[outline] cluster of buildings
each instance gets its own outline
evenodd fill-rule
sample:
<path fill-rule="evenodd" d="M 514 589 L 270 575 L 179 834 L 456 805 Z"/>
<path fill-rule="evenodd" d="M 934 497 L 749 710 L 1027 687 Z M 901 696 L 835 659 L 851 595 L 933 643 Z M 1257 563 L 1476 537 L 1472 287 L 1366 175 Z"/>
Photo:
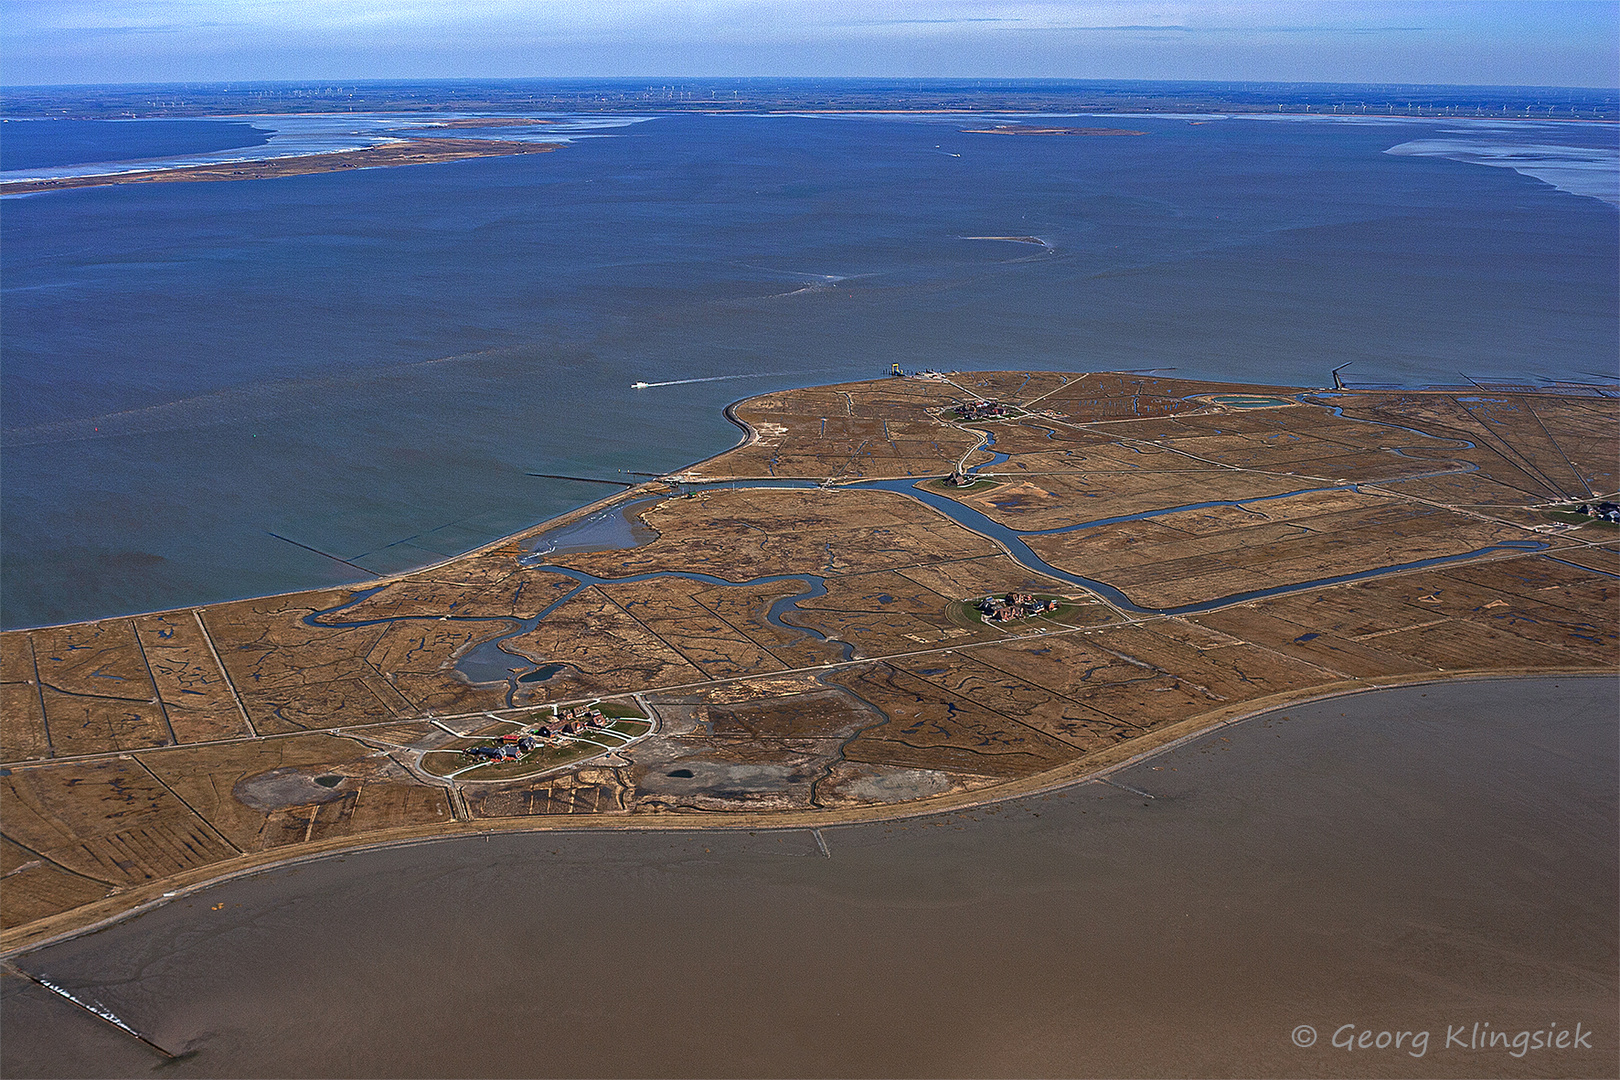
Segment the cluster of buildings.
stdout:
<path fill-rule="evenodd" d="M 559 710 L 554 724 L 543 724 L 524 731 L 500 735 L 493 745 L 483 745 L 464 748 L 461 752 L 465 755 L 491 761 L 516 760 L 535 749 L 543 742 L 548 742 L 556 737 L 580 734 L 588 730 L 605 728 L 614 721 L 593 705 Z"/>
<path fill-rule="evenodd" d="M 978 601 L 976 608 L 988 622 L 1005 622 L 1056 611 L 1060 602 L 1056 599 L 1041 599 L 1032 594 L 1011 592 L 1000 597 L 988 596 Z"/>
<path fill-rule="evenodd" d="M 911 372 L 904 371 L 899 363 L 892 363 L 889 373 L 891 377 L 912 378 L 919 378 L 939 380 L 945 379 L 948 374 L 955 374 L 955 372 L 946 373 L 929 369 L 922 369 Z"/>
<path fill-rule="evenodd" d="M 1593 504 L 1582 503 L 1575 507 L 1575 512 L 1584 515 L 1620 524 L 1620 506 L 1613 502 L 1604 501 Z"/>
<path fill-rule="evenodd" d="M 468 757 L 481 758 L 491 761 L 516 760 L 539 746 L 539 740 L 532 735 L 526 733 L 517 737 L 511 742 L 507 742 L 504 737 L 495 745 L 483 745 L 464 748 L 461 752 Z"/>
<path fill-rule="evenodd" d="M 1008 414 L 1008 406 L 992 400 L 982 400 L 957 407 L 956 412 L 958 419 L 964 421 L 976 421 L 1005 418 Z"/>
<path fill-rule="evenodd" d="M 576 734 L 588 728 L 600 728 L 609 726 L 613 721 L 594 706 L 580 706 L 575 708 L 559 710 L 557 717 L 559 734 Z M 549 734 L 547 727 L 539 727 L 538 731 L 544 735 Z"/>

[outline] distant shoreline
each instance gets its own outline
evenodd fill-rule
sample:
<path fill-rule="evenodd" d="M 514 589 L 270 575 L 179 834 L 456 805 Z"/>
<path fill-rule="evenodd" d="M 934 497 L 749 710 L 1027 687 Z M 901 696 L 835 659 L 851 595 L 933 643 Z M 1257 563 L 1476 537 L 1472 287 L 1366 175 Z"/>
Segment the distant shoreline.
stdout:
<path fill-rule="evenodd" d="M 267 159 L 236 161 L 83 176 L 37 179 L 0 182 L 0 195 L 29 194 L 50 191 L 129 184 L 175 182 L 212 182 L 276 178 L 363 169 L 382 168 L 551 152 L 564 144 L 480 139 L 422 137 L 361 149 L 333 151 Z M 441 126 L 473 126 L 450 123 Z"/>
<path fill-rule="evenodd" d="M 1073 127 L 1037 127 L 1018 124 L 1007 124 L 984 128 L 962 129 L 962 133 L 1007 135 L 1080 136 L 1132 136 L 1145 135 L 1143 131 L 1119 128 Z"/>

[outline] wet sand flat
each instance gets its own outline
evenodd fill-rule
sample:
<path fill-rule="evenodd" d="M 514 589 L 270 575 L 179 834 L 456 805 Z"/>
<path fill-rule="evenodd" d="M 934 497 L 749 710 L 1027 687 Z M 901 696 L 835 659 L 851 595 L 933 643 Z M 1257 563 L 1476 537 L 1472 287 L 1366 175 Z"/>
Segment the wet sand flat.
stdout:
<path fill-rule="evenodd" d="M 16 958 L 17 965 L 102 1004 L 165 1047 L 195 1055 L 161 1070 L 172 1075 L 568 1076 L 1069 1075 L 1614 1075 L 1617 1060 L 1617 684 L 1611 677 L 1440 684 L 1374 692 L 1292 708 L 1212 732 L 1106 779 L 963 813 L 822 830 L 823 848 L 809 831 L 517 834 L 360 853 L 284 868 L 204 891 L 102 932 Z M 161 1060 L 150 1049 L 10 974 L 3 983 L 6 1076 L 144 1075 Z M 1590 1050 L 1464 1050 L 1445 1036 L 1477 1024 L 1508 1033 L 1582 1028 Z M 1428 1032 L 1426 1051 L 1334 1048 L 1348 1031 Z M 1309 1049 L 1293 1043 L 1300 1024 L 1318 1033 Z"/>

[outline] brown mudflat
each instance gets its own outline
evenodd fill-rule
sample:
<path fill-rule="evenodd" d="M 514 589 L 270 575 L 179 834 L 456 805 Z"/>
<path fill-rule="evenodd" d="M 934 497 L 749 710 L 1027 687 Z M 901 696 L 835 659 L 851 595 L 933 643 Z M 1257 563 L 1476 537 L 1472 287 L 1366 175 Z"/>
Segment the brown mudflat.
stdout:
<path fill-rule="evenodd" d="M 1388 690 L 1288 709 L 1220 730 L 1098 781 L 959 813 L 809 830 L 529 833 L 360 853 L 292 867 L 192 894 L 108 930 L 18 957 L 15 964 L 106 1008 L 181 1059 L 159 1073 L 180 1076 L 1616 1076 L 1616 686 L 1614 679 L 1556 677 Z M 7 1076 L 145 1076 L 164 1060 L 147 1046 L 22 978 L 0 979 L 1 1067 Z M 783 710 L 742 705 L 715 717 L 716 737 L 835 737 L 839 728 L 818 705 L 791 719 Z M 1505 1032 L 1583 1029 L 1587 1046 L 1526 1052 L 1446 1046 L 1446 1034 L 1480 1025 Z M 1374 1038 L 1359 1051 L 1331 1045 L 1344 1026 Z M 1382 1031 L 1408 1033 L 1400 1048 L 1373 1042 Z M 1293 1042 L 1300 1024 L 1317 1034 L 1309 1048 Z"/>
<path fill-rule="evenodd" d="M 790 825 L 870 820 L 994 801 L 1068 782 L 1214 724 L 1280 705 L 1371 688 L 1493 674 L 1614 672 L 1620 664 L 1620 545 L 1613 532 L 1554 521 L 1537 507 L 1615 490 L 1620 459 L 1620 401 L 1522 391 L 1321 393 L 1119 374 L 990 372 L 864 382 L 763 395 L 733 409 L 751 433 L 736 449 L 619 496 L 653 539 L 631 549 L 557 552 L 548 568 L 521 557 L 557 521 L 422 571 L 344 587 L 0 635 L 0 871 L 5 950 L 92 924 L 177 889 L 306 854 L 404 838 L 496 830 Z M 636 743 L 533 775 L 445 767 L 467 736 L 534 723 L 553 707 L 600 698 L 638 701 L 658 726 Z M 963 601 L 1011 591 L 1068 597 L 1060 616 L 982 622 Z M 470 682 L 456 667 L 475 648 L 513 672 L 508 681 Z M 998 482 L 966 488 L 911 485 L 979 465 Z M 959 422 L 957 408 L 987 398 L 1008 406 L 998 419 Z M 979 515 L 963 526 L 912 492 L 946 496 Z M 737 483 L 681 497 L 682 480 Z M 822 481 L 814 488 L 769 487 L 786 479 Z M 887 478 L 898 490 L 848 486 Z"/>

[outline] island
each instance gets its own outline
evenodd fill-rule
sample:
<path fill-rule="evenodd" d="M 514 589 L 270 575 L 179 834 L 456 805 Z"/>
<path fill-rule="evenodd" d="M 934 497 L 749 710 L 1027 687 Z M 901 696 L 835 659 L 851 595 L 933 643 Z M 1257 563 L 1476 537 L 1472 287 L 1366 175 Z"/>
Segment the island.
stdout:
<path fill-rule="evenodd" d="M 358 847 L 509 830 L 817 827 L 965 808 L 1079 782 L 1211 729 L 1296 703 L 1387 687 L 1452 679 L 1619 671 L 1620 531 L 1610 522 L 1558 508 L 1612 498 L 1620 480 L 1620 394 L 1598 386 L 1345 390 L 1198 382 L 1136 373 L 998 372 L 914 374 L 764 394 L 727 410 L 746 434 L 734 449 L 435 566 L 349 586 L 0 634 L 0 952 L 57 940 L 238 874 Z M 614 541 L 557 542 L 604 513 L 625 526 Z"/>
<path fill-rule="evenodd" d="M 171 182 L 210 182 L 276 178 L 359 169 L 384 168 L 549 152 L 561 148 L 562 144 L 490 139 L 441 137 L 436 136 L 401 139 L 366 148 L 171 167 L 143 169 L 78 176 L 0 181 L 0 195 L 16 195 L 49 191 L 125 184 Z M 429 125 L 438 128 L 503 126 L 497 118 L 472 118 L 468 121 L 448 120 Z"/>

